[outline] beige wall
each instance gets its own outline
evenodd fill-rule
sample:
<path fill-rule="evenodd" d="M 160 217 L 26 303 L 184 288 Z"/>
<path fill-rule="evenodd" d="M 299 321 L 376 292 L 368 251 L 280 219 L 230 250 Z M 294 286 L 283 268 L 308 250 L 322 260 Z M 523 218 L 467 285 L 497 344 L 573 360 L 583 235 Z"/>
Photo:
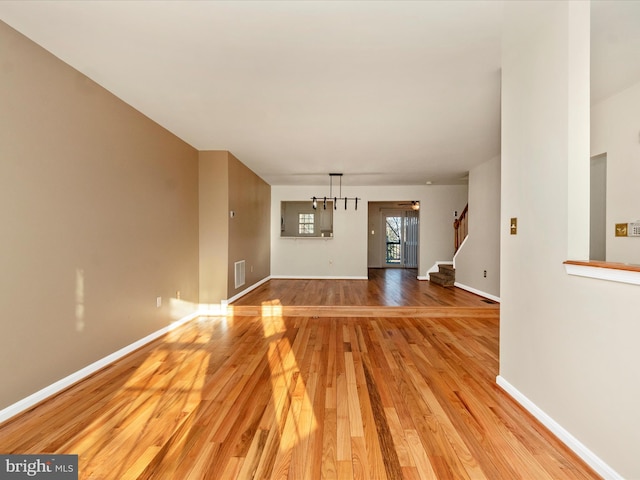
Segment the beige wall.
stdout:
<path fill-rule="evenodd" d="M 234 211 L 234 217 L 226 216 L 229 220 L 228 282 L 227 298 L 230 298 L 270 275 L 270 229 L 271 187 L 230 153 L 229 158 L 229 211 Z M 245 260 L 245 284 L 236 289 L 234 279 L 234 263 Z"/>
<path fill-rule="evenodd" d="M 270 186 L 236 158 L 229 151 L 204 151 L 199 154 L 200 174 L 200 300 L 202 304 L 217 305 L 230 298 L 269 276 L 270 272 Z M 245 259 L 245 284 L 236 289 L 234 263 Z"/>
<path fill-rule="evenodd" d="M 271 274 L 275 277 L 354 278 L 367 278 L 368 248 L 370 237 L 368 202 L 386 202 L 409 199 L 420 201 L 420 232 L 419 275 L 423 276 L 437 261 L 452 260 L 454 247 L 453 240 L 453 212 L 462 210 L 467 202 L 467 186 L 423 186 L 355 186 L 343 187 L 344 194 L 350 198 L 356 196 L 360 198 L 357 212 L 354 208 L 353 201 L 349 203 L 347 212 L 339 203 L 333 217 L 334 236 L 330 239 L 280 238 L 280 222 L 273 222 L 271 227 L 272 249 L 272 261 Z M 271 217 L 280 218 L 280 201 L 309 201 L 314 194 L 319 194 L 328 188 L 324 186 L 272 186 Z"/>
<path fill-rule="evenodd" d="M 573 437 L 602 463 L 595 462 L 609 478 L 640 478 L 640 463 L 636 448 L 640 443 L 640 416 L 636 407 L 640 402 L 640 351 L 637 347 L 640 330 L 638 316 L 632 313 L 640 291 L 638 286 L 566 275 L 562 262 L 572 257 L 571 236 L 577 229 L 571 229 L 569 219 L 573 208 L 581 207 L 588 217 L 589 201 L 575 204 L 569 180 L 584 179 L 582 187 L 588 191 L 589 145 L 589 2 L 507 2 L 505 8 L 506 30 L 503 43 L 502 112 L 502 167 L 500 376 Z M 518 217 L 518 235 L 509 235 L 509 217 Z M 587 171 L 574 173 L 573 164 L 579 164 Z M 587 109 L 587 115 L 573 116 Z M 588 229 L 581 233 L 588 239 Z"/>
<path fill-rule="evenodd" d="M 0 299 L 2 331 L 0 338 L 0 409 L 163 327 L 173 320 L 170 298 L 179 290 L 183 300 L 198 303 L 198 155 L 197 151 L 9 27 L 0 22 L 0 213 L 2 260 L 0 271 Z M 161 308 L 155 308 L 158 295 L 164 300 Z"/>
<path fill-rule="evenodd" d="M 199 282 L 200 302 L 204 304 L 219 304 L 221 300 L 227 298 L 227 273 L 229 241 L 229 186 L 228 182 L 229 170 L 229 151 L 204 151 L 199 153 L 199 214 L 200 218 L 199 253 Z"/>
<path fill-rule="evenodd" d="M 640 104 L 640 82 L 593 106 L 591 112 L 591 155 L 607 154 L 606 171 L 607 190 L 606 195 L 606 261 L 640 264 L 640 237 L 615 237 L 615 224 L 640 221 L 640 202 L 638 198 L 640 171 L 640 150 L 638 112 Z"/>
<path fill-rule="evenodd" d="M 500 157 L 496 157 L 472 169 L 469 173 L 469 197 L 468 238 L 456 256 L 455 262 L 456 274 L 456 283 L 480 293 L 488 294 L 494 297 L 500 297 Z"/>

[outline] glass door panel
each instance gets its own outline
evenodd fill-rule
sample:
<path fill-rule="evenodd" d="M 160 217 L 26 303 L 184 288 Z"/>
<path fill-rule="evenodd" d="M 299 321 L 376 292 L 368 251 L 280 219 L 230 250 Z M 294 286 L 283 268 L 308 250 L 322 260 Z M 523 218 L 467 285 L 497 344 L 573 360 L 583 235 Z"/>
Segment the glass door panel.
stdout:
<path fill-rule="evenodd" d="M 402 246 L 403 242 L 403 217 L 398 215 L 385 215 L 385 235 L 386 239 L 385 248 L 385 266 L 403 266 L 403 250 Z"/>
<path fill-rule="evenodd" d="M 405 220 L 404 253 L 404 266 L 407 268 L 418 268 L 418 254 L 419 232 L 419 221 L 418 212 L 414 211 L 407 211 L 404 220 Z"/>
<path fill-rule="evenodd" d="M 385 235 L 383 249 L 384 267 L 395 267 L 418 268 L 419 220 L 418 212 L 412 211 L 400 211 L 396 210 L 383 213 L 384 229 Z"/>

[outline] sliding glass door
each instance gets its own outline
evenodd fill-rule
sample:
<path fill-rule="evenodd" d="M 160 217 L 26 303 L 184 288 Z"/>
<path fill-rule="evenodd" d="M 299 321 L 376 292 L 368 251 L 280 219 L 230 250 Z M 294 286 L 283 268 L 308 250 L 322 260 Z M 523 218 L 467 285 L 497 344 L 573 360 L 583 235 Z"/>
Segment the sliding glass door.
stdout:
<path fill-rule="evenodd" d="M 387 267 L 394 267 L 417 268 L 418 264 L 418 254 L 419 222 L 418 213 L 414 211 L 398 211 L 383 213 L 385 238 L 384 249 L 384 265 Z"/>

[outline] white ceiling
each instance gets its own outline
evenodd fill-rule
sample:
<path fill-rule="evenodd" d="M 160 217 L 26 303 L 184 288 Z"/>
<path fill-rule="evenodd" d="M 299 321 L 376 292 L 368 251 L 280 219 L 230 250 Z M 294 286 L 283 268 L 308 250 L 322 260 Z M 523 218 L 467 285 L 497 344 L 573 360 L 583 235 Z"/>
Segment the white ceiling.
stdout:
<path fill-rule="evenodd" d="M 272 185 L 325 184 L 330 172 L 344 172 L 343 185 L 399 185 L 464 183 L 469 169 L 500 154 L 500 53 L 502 1 L 65 1 L 41 1 L 0 1 L 0 18 L 199 150 L 228 150 Z M 592 96 L 597 100 L 640 80 L 640 1 L 607 1 L 594 4 Z"/>

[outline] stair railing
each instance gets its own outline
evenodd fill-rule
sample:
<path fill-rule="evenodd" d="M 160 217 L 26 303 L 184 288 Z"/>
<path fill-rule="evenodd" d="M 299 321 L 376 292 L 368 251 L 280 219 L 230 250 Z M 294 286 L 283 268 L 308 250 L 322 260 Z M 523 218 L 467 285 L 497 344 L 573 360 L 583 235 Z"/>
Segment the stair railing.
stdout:
<path fill-rule="evenodd" d="M 468 203 L 464 208 L 459 217 L 455 218 L 453 225 L 454 227 L 454 240 L 455 252 L 457 252 L 468 233 Z"/>

